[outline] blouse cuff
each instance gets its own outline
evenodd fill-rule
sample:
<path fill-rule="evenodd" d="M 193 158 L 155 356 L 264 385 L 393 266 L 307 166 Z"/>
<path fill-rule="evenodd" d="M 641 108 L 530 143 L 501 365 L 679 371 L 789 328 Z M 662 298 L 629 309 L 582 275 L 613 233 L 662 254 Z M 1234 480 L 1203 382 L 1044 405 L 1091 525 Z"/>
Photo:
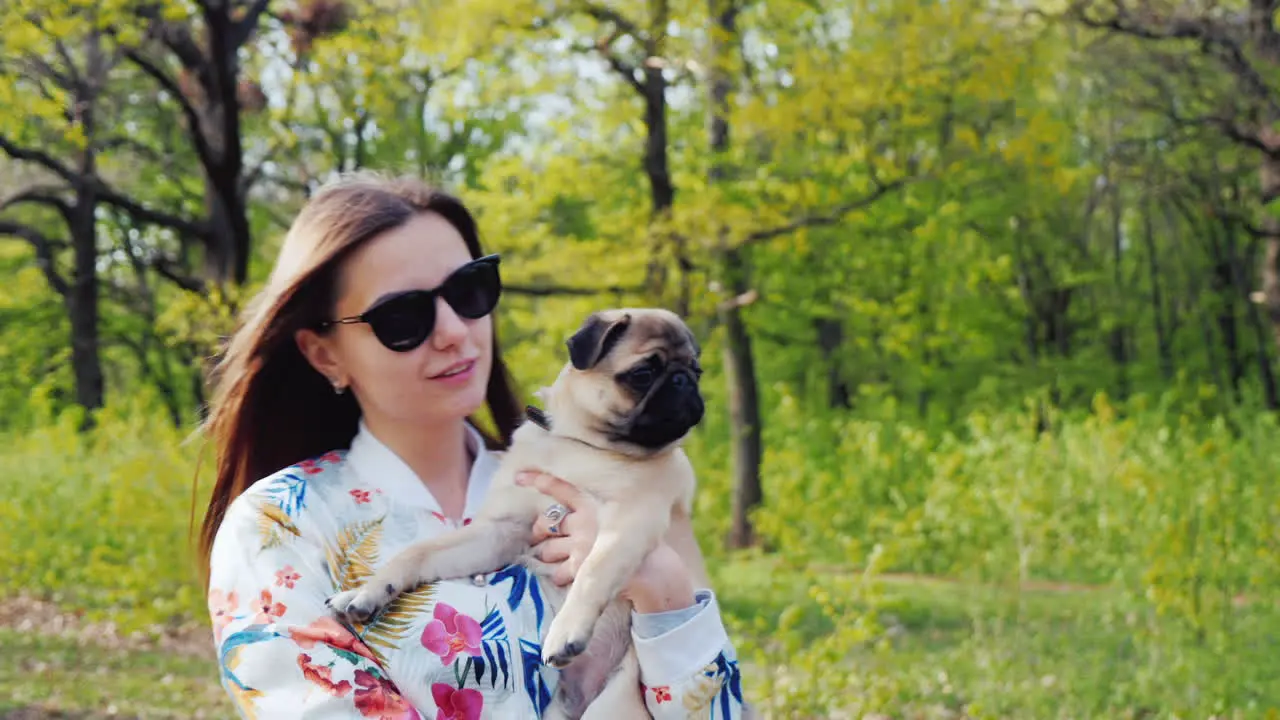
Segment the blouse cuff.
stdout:
<path fill-rule="evenodd" d="M 632 627 L 637 637 L 650 639 L 674 629 L 684 624 L 697 615 L 707 603 L 709 596 L 705 593 L 695 595 L 695 604 L 686 607 L 668 611 L 663 611 L 652 613 L 632 612 Z"/>
<path fill-rule="evenodd" d="M 700 589 L 695 594 L 695 605 L 683 609 L 649 614 L 632 613 L 632 636 L 644 682 L 649 685 L 669 684 L 685 678 L 712 662 L 728 643 L 729 638 L 722 621 L 714 593 L 709 589 Z"/>

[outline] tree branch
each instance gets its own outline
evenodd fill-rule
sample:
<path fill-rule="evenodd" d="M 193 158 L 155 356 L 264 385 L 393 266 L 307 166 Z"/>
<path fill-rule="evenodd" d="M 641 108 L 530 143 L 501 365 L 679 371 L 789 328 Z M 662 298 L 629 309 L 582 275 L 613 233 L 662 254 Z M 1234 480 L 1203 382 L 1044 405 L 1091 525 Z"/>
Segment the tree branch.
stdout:
<path fill-rule="evenodd" d="M 208 240 L 210 233 L 205 221 L 194 221 L 165 212 L 148 208 L 134 200 L 118 193 L 99 182 L 98 191 L 100 200 L 122 210 L 131 216 L 136 222 L 160 226 L 202 240 Z"/>
<path fill-rule="evenodd" d="M 1267 81 L 1249 59 L 1242 38 L 1236 37 L 1237 31 L 1243 32 L 1246 28 L 1245 18 L 1241 17 L 1224 19 L 1204 17 L 1171 16 L 1162 20 L 1154 16 L 1147 20 L 1136 19 L 1120 0 L 1112 0 L 1114 14 L 1109 17 L 1093 17 L 1089 13 L 1090 2 L 1076 2 L 1067 13 L 1082 25 L 1095 29 L 1105 30 L 1139 39 L 1156 41 L 1167 40 L 1195 40 L 1200 42 L 1204 54 L 1218 59 L 1233 74 L 1244 83 L 1255 98 L 1275 107 L 1273 94 Z"/>
<path fill-rule="evenodd" d="M 756 243 L 792 233 L 803 228 L 834 225 L 840 222 L 850 213 L 869 206 L 884 196 L 906 185 L 907 179 L 899 179 L 884 184 L 877 182 L 876 190 L 865 196 L 838 206 L 825 213 L 803 216 L 777 227 L 753 232 L 746 236 L 744 244 Z"/>
<path fill-rule="evenodd" d="M 599 50 L 612 69 L 626 81 L 635 90 L 643 97 L 647 96 L 645 85 L 635 78 L 636 67 L 626 63 L 615 53 L 608 47 L 604 47 Z"/>
<path fill-rule="evenodd" d="M 269 4 L 271 0 L 258 0 L 248 8 L 243 18 L 233 26 L 231 37 L 231 46 L 238 49 L 248 41 Z"/>
<path fill-rule="evenodd" d="M 72 221 L 72 209 L 65 199 L 56 194 L 66 189 L 53 186 L 38 186 L 18 193 L 0 203 L 0 211 L 24 203 L 45 205 L 53 208 L 58 211 L 63 218 L 69 225 Z"/>
<path fill-rule="evenodd" d="M 0 148 L 14 160 L 36 163 L 49 170 L 68 182 L 74 184 L 78 182 L 80 178 L 79 174 L 75 172 L 50 155 L 40 150 L 20 147 L 6 136 L 0 134 Z"/>
<path fill-rule="evenodd" d="M 630 287 L 614 286 L 594 288 L 546 285 L 524 285 L 503 283 L 503 292 L 512 294 L 539 297 L 562 296 L 572 296 L 587 297 L 608 294 L 634 294 L 644 292 L 642 287 Z"/>
<path fill-rule="evenodd" d="M 61 296 L 65 296 L 70 292 L 69 284 L 57 271 L 53 258 L 54 243 L 43 234 L 28 225 L 16 222 L 0 220 L 0 235 L 6 235 L 25 239 L 32 245 L 36 253 L 38 264 L 51 287 Z"/>
<path fill-rule="evenodd" d="M 193 222 L 171 214 L 147 208 L 109 187 L 95 176 L 86 176 L 72 170 L 55 158 L 39 150 L 19 147 L 3 135 L 0 135 L 0 149 L 16 160 L 36 163 L 56 174 L 73 186 L 88 182 L 93 184 L 103 202 L 113 205 L 127 212 L 139 222 L 159 225 L 203 239 L 208 237 L 208 231 L 203 223 Z"/>
<path fill-rule="evenodd" d="M 611 37 L 594 44 L 575 44 L 572 50 L 584 54 L 599 53 L 616 73 L 623 79 L 638 93 L 642 96 L 646 96 L 646 88 L 636 77 L 637 66 L 630 64 L 612 50 L 611 43 L 613 38 Z"/>
<path fill-rule="evenodd" d="M 204 135 L 201 121 L 198 113 L 173 79 L 151 61 L 134 50 L 127 50 L 124 55 L 146 74 L 154 79 L 166 92 L 174 97 L 188 123 L 189 132 L 201 163 L 207 169 L 215 166 L 212 151 Z"/>
<path fill-rule="evenodd" d="M 153 259 L 149 264 L 158 274 L 172 282 L 182 289 L 201 296 L 205 296 L 206 288 L 203 282 L 186 274 L 180 269 L 179 264 L 167 257 L 161 255 Z"/>
<path fill-rule="evenodd" d="M 647 39 L 637 24 L 628 19 L 620 13 L 599 3 L 588 0 L 584 0 L 580 3 L 581 11 L 600 22 L 607 22 L 612 24 L 620 30 L 632 36 L 635 40 L 643 45 L 647 43 Z"/>

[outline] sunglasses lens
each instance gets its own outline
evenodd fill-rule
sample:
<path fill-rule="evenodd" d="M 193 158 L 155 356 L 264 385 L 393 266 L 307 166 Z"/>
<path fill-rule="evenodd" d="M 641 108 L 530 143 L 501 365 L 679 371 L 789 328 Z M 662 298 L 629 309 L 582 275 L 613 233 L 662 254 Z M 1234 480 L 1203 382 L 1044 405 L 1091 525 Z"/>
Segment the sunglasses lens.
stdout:
<path fill-rule="evenodd" d="M 435 304 L 433 299 L 428 293 L 412 292 L 397 297 L 384 303 L 368 313 L 368 321 L 374 333 L 382 344 L 393 351 L 404 352 L 418 347 L 430 334 L 435 322 Z"/>
<path fill-rule="evenodd" d="M 497 263 L 481 262 L 465 266 L 453 274 L 444 284 L 440 291 L 442 296 L 459 316 L 468 319 L 477 319 L 489 314 L 496 307 L 501 291 L 501 282 Z"/>

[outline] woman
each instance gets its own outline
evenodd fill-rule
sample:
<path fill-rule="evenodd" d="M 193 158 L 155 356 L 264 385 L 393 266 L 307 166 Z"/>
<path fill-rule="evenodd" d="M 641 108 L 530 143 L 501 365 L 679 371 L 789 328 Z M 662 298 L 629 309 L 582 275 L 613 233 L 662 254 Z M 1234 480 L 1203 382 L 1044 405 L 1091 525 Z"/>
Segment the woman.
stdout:
<path fill-rule="evenodd" d="M 209 429 L 217 448 L 217 477 L 201 534 L 201 554 L 207 561 L 208 599 L 224 685 L 245 718 L 539 718 L 557 684 L 558 671 L 540 664 L 540 642 L 549 623 L 537 584 L 518 566 L 474 578 L 429 584 L 403 596 L 367 626 L 344 627 L 325 607 L 324 598 L 354 585 L 410 542 L 466 523 L 482 502 L 500 449 L 507 445 L 523 411 L 496 344 L 492 315 L 501 291 L 497 257 L 483 255 L 472 215 L 458 200 L 410 180 L 354 174 L 320 190 L 305 206 L 287 235 L 273 273 L 229 345 L 218 372 Z M 633 605 L 633 636 L 641 663 L 644 699 L 653 717 L 736 717 L 742 713 L 737 666 L 687 518 L 675 517 L 668 541 L 652 553 L 623 592 Z M 593 504 L 559 479 L 533 473 L 524 477 L 567 509 L 530 528 L 542 559 L 558 564 L 555 582 L 567 584 L 595 536 Z M 496 433 L 485 433 L 472 421 L 484 405 Z"/>

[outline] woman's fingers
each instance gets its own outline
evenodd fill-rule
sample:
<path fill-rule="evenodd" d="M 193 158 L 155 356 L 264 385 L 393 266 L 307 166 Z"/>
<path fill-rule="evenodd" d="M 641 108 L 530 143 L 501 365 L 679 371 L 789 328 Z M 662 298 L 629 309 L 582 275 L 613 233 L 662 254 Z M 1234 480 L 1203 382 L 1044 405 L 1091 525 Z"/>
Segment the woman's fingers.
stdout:
<path fill-rule="evenodd" d="M 570 558 L 573 545 L 572 539 L 563 537 L 554 537 L 539 543 L 538 548 L 537 555 L 540 560 L 547 563 L 557 563 L 566 560 Z"/>
<path fill-rule="evenodd" d="M 572 557 L 557 565 L 552 575 L 552 580 L 554 584 L 561 587 L 566 586 L 572 583 L 577 571 L 577 563 Z"/>
<path fill-rule="evenodd" d="M 578 525 L 580 519 L 576 516 L 575 512 L 570 511 L 557 519 L 549 518 L 544 511 L 539 515 L 534 524 L 532 533 L 533 537 L 532 544 L 538 544 L 549 538 L 554 538 L 571 534 Z M 551 531 L 554 526 L 555 532 Z"/>
<path fill-rule="evenodd" d="M 571 510 L 577 510 L 583 501 L 580 491 L 574 486 L 554 476 L 542 472 L 531 470 L 525 470 L 516 475 L 515 482 L 519 485 L 530 486 L 551 497 Z"/>
<path fill-rule="evenodd" d="M 586 510 L 590 514 L 589 500 L 574 486 L 554 476 L 537 471 L 528 470 L 517 473 L 516 480 L 517 484 L 531 487 L 553 498 L 565 512 L 558 516 L 548 517 L 546 512 L 551 507 L 543 508 L 532 528 L 533 544 L 537 544 L 550 537 L 572 533 L 575 527 L 580 527 L 582 519 L 578 514 Z"/>

